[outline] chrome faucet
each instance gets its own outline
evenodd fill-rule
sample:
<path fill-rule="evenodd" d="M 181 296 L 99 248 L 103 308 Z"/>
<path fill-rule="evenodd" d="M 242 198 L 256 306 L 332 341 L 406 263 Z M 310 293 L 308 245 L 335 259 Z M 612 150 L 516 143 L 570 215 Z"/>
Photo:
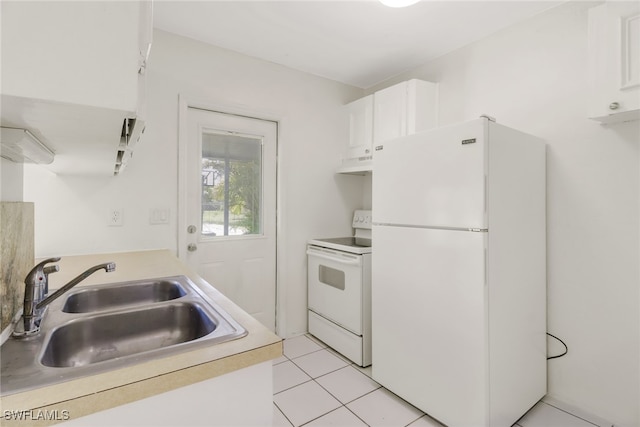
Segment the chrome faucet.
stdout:
<path fill-rule="evenodd" d="M 48 305 L 64 293 L 85 279 L 98 270 L 103 269 L 107 272 L 111 272 L 115 270 L 116 265 L 112 262 L 96 265 L 88 269 L 67 283 L 52 294 L 48 296 L 48 278 L 49 274 L 59 271 L 59 265 L 46 266 L 46 264 L 52 263 L 60 261 L 59 257 L 44 260 L 35 266 L 27 275 L 25 279 L 25 288 L 22 329 L 19 322 L 13 334 L 16 337 L 26 337 L 37 333 L 40 329 L 40 324 Z"/>

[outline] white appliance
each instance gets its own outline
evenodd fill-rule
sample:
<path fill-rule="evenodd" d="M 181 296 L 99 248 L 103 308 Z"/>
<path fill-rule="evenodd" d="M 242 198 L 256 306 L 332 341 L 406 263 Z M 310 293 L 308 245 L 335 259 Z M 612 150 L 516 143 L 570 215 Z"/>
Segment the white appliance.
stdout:
<path fill-rule="evenodd" d="M 345 237 L 309 240 L 307 248 L 308 270 L 308 328 L 310 333 L 360 366 L 369 366 L 371 362 L 371 210 L 357 210 L 354 214 L 352 223 L 355 233 L 353 237 Z"/>
<path fill-rule="evenodd" d="M 546 392 L 545 144 L 540 139 L 506 127 L 485 118 L 440 128 L 389 141 L 374 148 L 372 237 L 376 242 L 372 274 L 373 379 L 449 427 L 510 426 L 536 403 Z"/>

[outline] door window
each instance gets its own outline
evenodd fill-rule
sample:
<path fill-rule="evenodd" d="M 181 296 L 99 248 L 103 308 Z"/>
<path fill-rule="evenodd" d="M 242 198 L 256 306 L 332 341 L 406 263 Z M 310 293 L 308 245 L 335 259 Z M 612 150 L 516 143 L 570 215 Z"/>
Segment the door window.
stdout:
<path fill-rule="evenodd" d="M 262 235 L 262 137 L 258 136 L 231 134 L 227 132 L 217 132 L 213 130 L 204 130 L 202 136 L 202 173 L 201 232 L 203 237 L 254 235 Z"/>

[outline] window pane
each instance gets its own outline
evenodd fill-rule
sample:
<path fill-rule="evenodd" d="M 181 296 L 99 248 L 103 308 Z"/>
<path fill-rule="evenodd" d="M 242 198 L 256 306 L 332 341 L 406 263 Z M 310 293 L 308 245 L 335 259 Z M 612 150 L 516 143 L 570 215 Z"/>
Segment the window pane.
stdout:
<path fill-rule="evenodd" d="M 262 234 L 262 217 L 261 213 L 262 195 L 262 141 L 260 137 L 244 136 L 210 131 L 203 134 L 202 155 L 202 234 L 207 237 L 255 234 Z"/>
<path fill-rule="evenodd" d="M 323 265 L 319 265 L 319 282 L 332 286 L 340 290 L 345 290 L 345 275 L 344 271 L 339 270 Z"/>

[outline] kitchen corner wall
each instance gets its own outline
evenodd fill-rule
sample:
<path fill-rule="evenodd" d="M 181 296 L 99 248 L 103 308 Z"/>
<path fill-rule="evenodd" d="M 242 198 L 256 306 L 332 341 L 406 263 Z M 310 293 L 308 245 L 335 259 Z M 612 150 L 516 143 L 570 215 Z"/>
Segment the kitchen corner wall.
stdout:
<path fill-rule="evenodd" d="M 0 157 L 0 201 L 23 201 L 23 193 L 24 169 L 23 164 L 10 161 Z"/>
<path fill-rule="evenodd" d="M 495 117 L 499 123 L 542 137 L 547 141 L 548 298 L 548 331 L 566 341 L 570 350 L 566 356 L 548 361 L 548 391 L 551 396 L 623 426 L 640 426 L 639 320 L 640 316 L 639 163 L 640 121 L 604 126 L 587 118 L 587 9 L 597 3 L 569 2 L 519 25 L 505 29 L 478 42 L 436 59 L 369 90 L 373 91 L 408 78 L 418 78 L 439 82 L 441 125 L 463 121 L 487 114 Z M 558 354 L 563 348 L 549 339 L 549 354 Z"/>
<path fill-rule="evenodd" d="M 348 137 L 348 122 L 341 106 L 363 95 L 359 89 L 161 31 L 155 31 L 147 72 L 147 120 L 145 133 L 124 173 L 115 177 L 53 175 L 41 167 L 25 164 L 25 200 L 36 202 L 36 257 L 162 248 L 168 248 L 177 253 L 178 94 L 202 103 L 257 112 L 280 120 L 278 147 L 278 272 L 279 331 L 284 337 L 306 332 L 306 241 L 314 237 L 351 234 L 351 216 L 354 209 L 361 207 L 363 186 L 362 177 L 337 175 L 333 172 L 338 165 Z M 149 211 L 154 208 L 169 209 L 170 224 L 149 225 Z M 123 209 L 124 226 L 107 227 L 108 211 L 114 208 Z"/>
<path fill-rule="evenodd" d="M 16 313 L 22 308 L 24 295 L 24 279 L 34 264 L 34 207 L 33 203 L 13 202 L 0 202 L 0 245 L 1 249 L 0 258 L 0 330 L 4 330 L 10 323 Z"/>

